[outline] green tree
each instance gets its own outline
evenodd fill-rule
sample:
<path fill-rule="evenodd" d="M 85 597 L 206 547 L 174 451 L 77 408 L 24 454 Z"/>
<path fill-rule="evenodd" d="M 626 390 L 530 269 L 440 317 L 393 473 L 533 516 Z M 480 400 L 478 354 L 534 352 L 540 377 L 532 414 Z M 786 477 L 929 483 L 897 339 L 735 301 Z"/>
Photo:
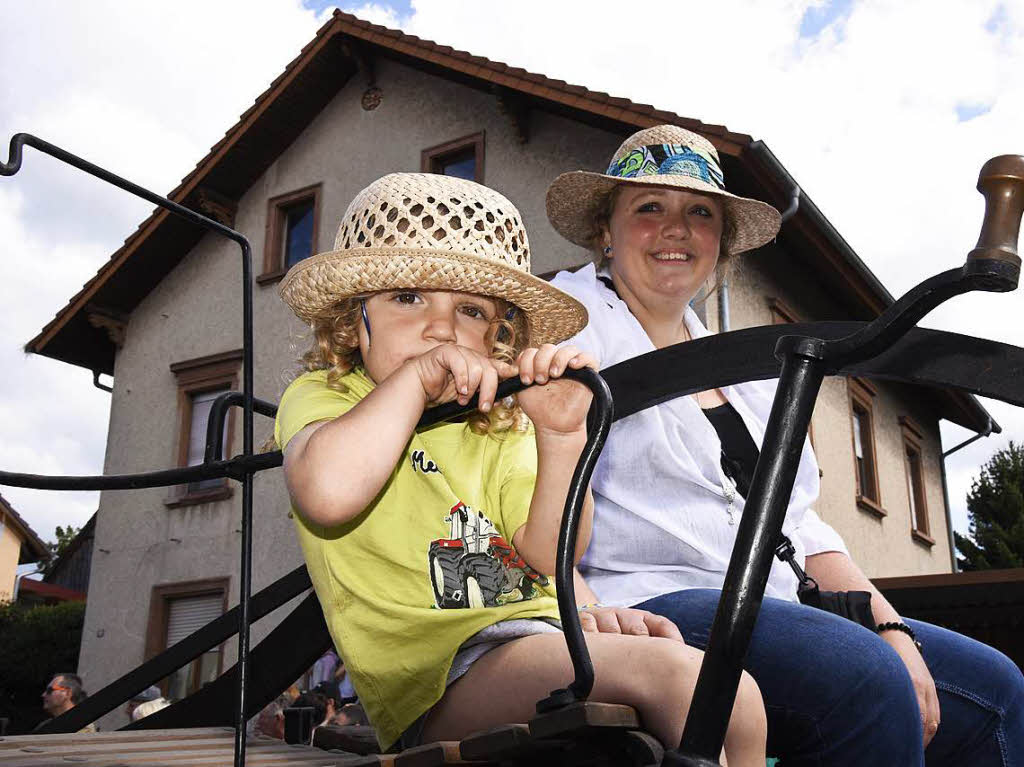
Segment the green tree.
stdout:
<path fill-rule="evenodd" d="M 43 571 L 44 575 L 49 575 L 58 559 L 81 530 L 81 528 L 76 528 L 71 525 L 64 527 L 58 525 L 55 530 L 55 534 L 57 539 L 55 542 L 45 542 L 50 552 L 49 558 L 43 565 Z"/>
<path fill-rule="evenodd" d="M 980 475 L 973 483 L 967 497 L 970 538 L 955 532 L 956 547 L 963 556 L 958 562 L 962 570 L 973 570 L 1024 567 L 1024 447 L 1011 441 L 1006 449 L 998 451 L 982 468 Z"/>

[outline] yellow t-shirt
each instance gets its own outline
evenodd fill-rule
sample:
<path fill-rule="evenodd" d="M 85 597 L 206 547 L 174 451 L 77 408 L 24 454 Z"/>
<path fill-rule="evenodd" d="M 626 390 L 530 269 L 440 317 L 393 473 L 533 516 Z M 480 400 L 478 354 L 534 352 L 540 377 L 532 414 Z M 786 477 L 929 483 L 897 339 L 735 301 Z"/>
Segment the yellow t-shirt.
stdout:
<path fill-rule="evenodd" d="M 461 643 L 482 629 L 499 621 L 522 618 L 559 618 L 552 581 L 532 570 L 511 547 L 512 537 L 527 518 L 536 478 L 536 446 L 532 433 L 475 434 L 465 423 L 448 423 L 414 433 L 393 473 L 373 503 L 360 516 L 332 529 L 310 523 L 293 509 L 297 532 L 309 571 L 333 638 L 382 746 L 390 746 L 403 731 L 442 697 L 450 664 Z M 374 383 L 359 368 L 341 379 L 347 393 L 326 387 L 326 371 L 309 372 L 296 379 L 281 397 L 274 435 L 282 447 L 307 424 L 345 414 L 373 389 Z"/>

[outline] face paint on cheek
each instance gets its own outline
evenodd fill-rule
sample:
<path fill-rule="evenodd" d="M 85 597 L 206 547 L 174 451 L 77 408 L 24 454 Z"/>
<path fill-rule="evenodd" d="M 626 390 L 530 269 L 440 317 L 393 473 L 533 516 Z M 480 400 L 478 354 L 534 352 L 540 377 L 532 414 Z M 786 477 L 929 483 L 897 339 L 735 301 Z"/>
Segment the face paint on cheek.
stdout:
<path fill-rule="evenodd" d="M 367 337 L 367 348 L 370 348 L 371 338 L 371 332 L 370 325 L 366 308 L 366 300 L 362 298 L 360 302 L 361 306 L 361 314 Z"/>
<path fill-rule="evenodd" d="M 510 334 L 507 328 L 501 326 L 496 341 L 504 343 Z M 515 317 L 517 311 L 515 306 L 511 306 L 506 313 L 504 318 L 507 322 L 511 323 Z"/>

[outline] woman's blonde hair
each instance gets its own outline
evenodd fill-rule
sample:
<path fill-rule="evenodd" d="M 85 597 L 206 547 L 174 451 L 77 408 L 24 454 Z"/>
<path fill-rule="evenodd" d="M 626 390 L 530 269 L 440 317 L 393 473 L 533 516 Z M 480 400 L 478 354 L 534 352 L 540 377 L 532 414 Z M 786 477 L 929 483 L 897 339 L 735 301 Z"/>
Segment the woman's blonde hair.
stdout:
<path fill-rule="evenodd" d="M 333 389 L 347 391 L 341 379 L 362 363 L 359 341 L 359 326 L 362 321 L 362 304 L 371 294 L 344 298 L 330 307 L 314 320 L 312 326 L 313 342 L 311 348 L 301 356 L 300 362 L 305 371 L 327 370 L 327 386 Z M 492 297 L 498 310 L 485 335 L 485 344 L 490 350 L 489 357 L 512 364 L 527 343 L 524 317 L 519 321 L 507 319 L 512 305 L 501 299 Z M 475 411 L 466 419 L 470 427 L 477 434 L 494 433 L 508 430 L 521 431 L 527 429 L 528 421 L 514 395 L 505 400 L 496 402 L 489 413 Z"/>
<path fill-rule="evenodd" d="M 605 197 L 594 218 L 593 227 L 594 234 L 590 245 L 591 255 L 598 269 L 607 265 L 610 259 L 604 253 L 604 233 L 609 227 L 610 220 L 621 192 L 625 185 L 617 183 Z M 714 284 L 710 287 L 702 300 L 704 300 L 713 293 L 727 280 L 733 269 L 733 257 L 728 253 L 736 235 L 736 224 L 723 206 L 723 230 L 720 240 L 719 255 L 714 272 Z"/>

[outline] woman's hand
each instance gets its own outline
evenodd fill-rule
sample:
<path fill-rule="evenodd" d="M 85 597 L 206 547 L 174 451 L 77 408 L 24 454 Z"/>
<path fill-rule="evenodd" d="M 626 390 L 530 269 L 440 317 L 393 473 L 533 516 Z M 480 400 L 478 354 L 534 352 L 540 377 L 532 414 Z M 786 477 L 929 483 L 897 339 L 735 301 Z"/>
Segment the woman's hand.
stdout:
<path fill-rule="evenodd" d="M 661 637 L 670 639 L 686 644 L 676 625 L 668 618 L 643 610 L 629 608 L 594 606 L 580 609 L 581 626 L 584 632 L 599 633 L 609 633 Z"/>
<path fill-rule="evenodd" d="M 538 434 L 572 434 L 584 431 L 587 413 L 592 399 L 591 391 L 582 384 L 571 380 L 557 381 L 567 369 L 597 368 L 595 359 L 573 346 L 557 347 L 548 343 L 538 348 L 527 348 L 519 356 L 517 363 L 520 378 L 524 384 L 537 384 L 518 393 L 518 401 L 523 410 L 533 423 Z"/>
<path fill-rule="evenodd" d="M 426 406 L 432 406 L 457 400 L 460 405 L 465 405 L 475 393 L 479 393 L 478 408 L 484 412 L 489 411 L 492 407 L 499 378 L 513 377 L 517 371 L 515 367 L 497 359 L 490 358 L 472 349 L 454 344 L 445 343 L 404 363 L 417 373 L 423 392 Z"/>
<path fill-rule="evenodd" d="M 940 723 L 941 714 L 934 681 L 919 651 L 908 635 L 897 631 L 885 631 L 880 634 L 881 638 L 892 646 L 906 666 L 915 690 L 921 715 L 924 747 L 927 747 L 935 735 Z"/>

